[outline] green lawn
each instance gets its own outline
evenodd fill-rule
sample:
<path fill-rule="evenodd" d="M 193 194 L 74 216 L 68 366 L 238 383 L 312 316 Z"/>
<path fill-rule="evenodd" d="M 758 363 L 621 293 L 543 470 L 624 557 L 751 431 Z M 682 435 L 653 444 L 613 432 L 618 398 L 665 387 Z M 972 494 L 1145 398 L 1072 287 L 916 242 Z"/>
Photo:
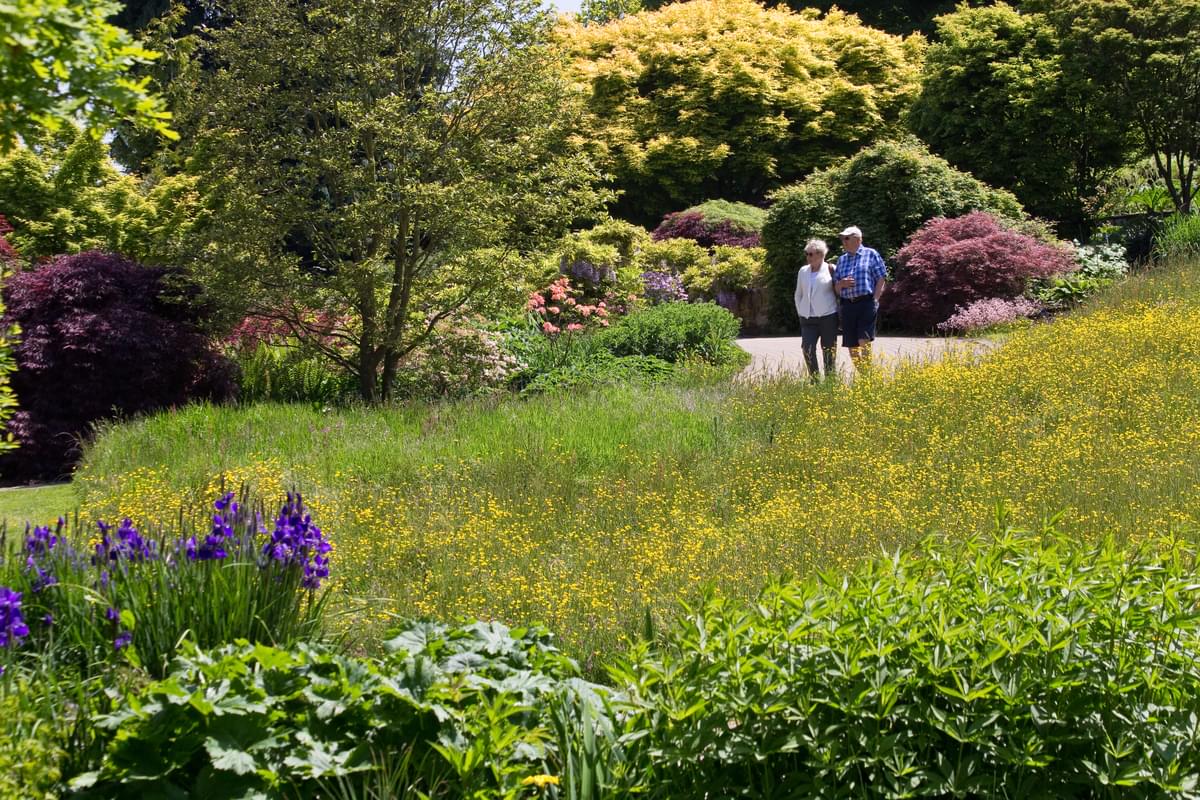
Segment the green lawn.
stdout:
<path fill-rule="evenodd" d="M 26 520 L 35 524 L 45 524 L 51 522 L 61 515 L 71 515 L 76 509 L 78 502 L 74 487 L 69 483 L 42 486 L 0 489 L 0 520 L 5 521 L 11 530 L 23 529 Z"/>

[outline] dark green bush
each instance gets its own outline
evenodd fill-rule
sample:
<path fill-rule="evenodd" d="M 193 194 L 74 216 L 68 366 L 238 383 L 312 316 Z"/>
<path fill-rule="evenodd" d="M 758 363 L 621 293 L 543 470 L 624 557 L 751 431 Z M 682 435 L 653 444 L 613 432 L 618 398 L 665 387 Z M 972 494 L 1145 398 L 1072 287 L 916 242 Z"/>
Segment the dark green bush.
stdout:
<path fill-rule="evenodd" d="M 525 395 L 577 390 L 608 385 L 624 385 L 632 383 L 658 383 L 668 380 L 675 372 L 674 365 L 657 357 L 639 355 L 615 356 L 605 350 L 589 358 L 575 361 L 539 375 L 527 384 L 520 394 Z"/>
<path fill-rule="evenodd" d="M 961 798 L 1193 797 L 1200 783 L 1200 590 L 1195 580 L 1196 552 L 1169 541 L 1133 550 L 1111 544 L 1088 548 L 1049 532 L 1041 538 L 1007 534 L 994 542 L 942 543 L 917 554 L 881 560 L 854 575 L 830 574 L 819 580 L 772 586 L 751 606 L 714 597 L 675 626 L 659 646 L 643 644 L 613 673 L 628 698 L 626 730 L 638 732 L 636 760 L 648 797 Z"/>
<path fill-rule="evenodd" d="M 717 305 L 708 303 L 668 303 L 651 307 L 627 316 L 611 327 L 596 334 L 601 346 L 618 356 L 644 355 L 651 356 L 673 363 L 689 358 L 698 358 L 712 364 L 729 363 L 736 360 L 738 350 L 734 342 L 738 334 L 740 323 L 729 311 Z"/>
<path fill-rule="evenodd" d="M 974 210 L 987 210 L 1003 218 L 1016 219 L 1025 217 L 1021 205 L 1011 193 L 991 188 L 934 155 L 915 139 L 879 143 L 826 169 L 814 172 L 801 182 L 776 192 L 762 232 L 763 243 L 767 251 L 767 281 L 771 295 L 771 323 L 781 330 L 796 330 L 798 325 L 793 303 L 796 274 L 805 263 L 804 246 L 814 236 L 835 245 L 839 230 L 854 224 L 863 230 L 865 244 L 878 250 L 888 261 L 910 235 L 933 217 L 960 217 Z"/>

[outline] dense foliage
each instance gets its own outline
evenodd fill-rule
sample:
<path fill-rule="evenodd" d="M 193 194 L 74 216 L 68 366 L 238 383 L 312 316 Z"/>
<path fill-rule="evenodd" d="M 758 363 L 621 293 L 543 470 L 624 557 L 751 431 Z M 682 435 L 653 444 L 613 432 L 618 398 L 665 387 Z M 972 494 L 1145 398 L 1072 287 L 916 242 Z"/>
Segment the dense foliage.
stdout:
<path fill-rule="evenodd" d="M 993 189 L 935 156 L 914 139 L 880 143 L 777 193 L 763 230 L 770 291 L 772 322 L 781 329 L 795 329 L 798 324 L 793 305 L 796 272 L 804 265 L 804 246 L 813 235 L 834 243 L 837 233 L 847 225 L 858 225 L 864 232 L 864 244 L 879 250 L 886 260 L 891 259 L 908 237 L 927 221 L 936 217 L 957 217 L 975 210 L 987 210 L 1006 218 L 1022 218 L 1023 208 L 1009 192 Z"/>
<path fill-rule="evenodd" d="M 1200 255 L 1200 214 L 1175 214 L 1163 221 L 1154 238 L 1154 250 L 1157 257 L 1165 259 L 1176 259 L 1180 258 L 1193 259 Z"/>
<path fill-rule="evenodd" d="M 945 540 L 919 554 L 901 553 L 851 574 L 833 573 L 803 584 L 772 586 L 751 606 L 714 597 L 672 627 L 662 647 L 643 645 L 615 674 L 638 713 L 624 724 L 638 733 L 649 796 L 680 800 L 718 796 L 843 798 L 1049 796 L 1080 799 L 1105 796 L 1105 786 L 1121 785 L 1121 796 L 1160 797 L 1188 791 L 1200 781 L 1199 620 L 1194 613 L 1196 553 L 1172 541 L 1131 553 L 1116 543 L 1087 549 L 1055 535 L 1040 537 L 1008 535 L 961 545 Z"/>
<path fill-rule="evenodd" d="M 13 275 L 4 286 L 5 325 L 19 324 L 22 334 L 14 350 L 18 367 L 11 382 L 21 404 L 10 428 L 22 446 L 2 460 L 6 478 L 57 478 L 67 473 L 79 454 L 79 438 L 86 436 L 92 423 L 117 415 L 131 415 L 177 405 L 198 397 L 226 398 L 232 390 L 226 365 L 214 352 L 201 327 L 205 321 L 203 305 L 196 303 L 195 291 L 169 269 L 145 267 L 115 255 L 90 252 L 58 258 L 41 267 Z"/>
<path fill-rule="evenodd" d="M 588 106 L 578 133 L 622 195 L 613 209 L 619 216 L 646 224 L 656 224 L 664 214 L 715 197 L 759 203 L 769 191 L 859 149 L 894 128 L 916 89 L 919 48 L 915 41 L 906 42 L 863 25 L 855 18 L 836 11 L 822 18 L 814 13 L 796 14 L 781 8 L 767 9 L 751 0 L 706 0 L 668 5 L 658 11 L 635 14 L 602 26 L 563 22 L 558 38 L 573 60 L 571 74 Z"/>
<path fill-rule="evenodd" d="M 956 310 L 981 300 L 994 299 L 1013 300 L 1023 295 L 1033 280 L 1071 271 L 1075 267 L 1074 254 L 1067 248 L 1044 244 L 1031 237 L 1007 228 L 994 217 L 984 212 L 975 212 L 959 218 L 932 220 L 915 233 L 895 257 L 896 278 L 886 297 L 883 314 L 906 329 L 928 331 L 948 319 Z"/>
<path fill-rule="evenodd" d="M 188 246 L 189 236 L 202 213 L 193 178 L 182 175 L 145 180 L 119 170 L 109 157 L 108 146 L 87 132 L 68 127 L 55 136 L 36 141 L 36 147 L 19 146 L 0 157 L 0 209 L 5 209 L 13 226 L 12 243 L 28 262 L 95 249 L 115 252 L 144 263 L 169 264 Z"/>
<path fill-rule="evenodd" d="M 112 0 L 15 0 L 0 5 L 0 126 L 0 153 L 13 146 L 19 137 L 34 136 L 83 119 L 94 125 L 127 117 L 166 136 L 173 135 L 167 123 L 170 117 L 162 101 L 148 92 L 148 80 L 128 77 L 129 68 L 156 58 L 157 54 L 138 45 L 126 32 L 107 21 L 121 6 Z"/>
<path fill-rule="evenodd" d="M 921 90 L 908 117 L 911 128 L 952 164 L 991 185 L 1009 188 L 1031 213 L 1063 222 L 1072 234 L 1084 228 L 1102 179 L 1124 163 L 1133 146 L 1128 115 L 1114 114 L 1108 101 L 1110 83 L 1070 68 L 1075 43 L 1062 40 L 1044 15 L 1020 12 L 1004 2 L 981 8 L 964 8 L 938 19 L 936 40 L 926 53 Z"/>
<path fill-rule="evenodd" d="M 378 660 L 355 659 L 313 645 L 287 650 L 239 642 L 212 652 L 186 651 L 167 680 L 148 685 L 103 722 L 112 732 L 102 768 L 76 781 L 110 798 L 142 798 L 147 790 L 194 798 L 248 796 L 317 798 L 389 788 L 433 798 L 524 797 L 541 776 L 560 786 L 567 772 L 562 761 L 581 726 L 576 716 L 582 708 L 603 708 L 598 689 L 578 679 L 576 665 L 557 651 L 545 630 L 509 629 L 498 623 L 477 623 L 461 629 L 423 623 L 401 631 L 385 644 L 389 654 Z M 611 727 L 600 727 L 589 734 L 611 738 Z M 585 721 L 611 723 L 594 711 Z"/>
<path fill-rule="evenodd" d="M 1102 87 L 1108 115 L 1132 121 L 1141 140 L 1143 152 L 1151 156 L 1176 210 L 1187 213 L 1191 210 L 1200 176 L 1196 170 L 1200 160 L 1200 51 L 1200 0 L 1026 0 L 1026 5 L 1046 14 L 1063 49 L 1064 68 L 1078 76 L 1074 80 L 1090 81 Z"/>
<path fill-rule="evenodd" d="M 791 797 L 1000 796 L 1015 789 L 1083 800 L 1114 782 L 1147 798 L 1184 791 L 1200 777 L 1197 692 L 1200 684 L 1195 551 L 1177 541 L 1158 541 L 1134 554 L 1111 542 L 1084 549 L 1049 528 L 1034 536 L 1002 528 L 997 539 L 929 540 L 918 550 L 875 560 L 851 572 L 768 586 L 752 604 L 712 595 L 656 638 L 653 629 L 610 667 L 611 689 L 581 681 L 577 666 L 554 648 L 546 632 L 480 622 L 458 629 L 420 622 L 391 636 L 382 659 L 353 658 L 306 644 L 287 650 L 241 642 L 204 653 L 187 644 L 168 679 L 132 690 L 101 724 L 107 744 L 100 768 L 73 781 L 110 797 L 137 797 L 152 785 L 187 798 L 260 792 L 269 796 L 316 797 L 393 785 L 439 797 L 521 797 L 533 786 L 560 797 Z"/>
<path fill-rule="evenodd" d="M 0 268 L 9 267 L 18 259 L 18 253 L 7 239 L 8 235 L 12 233 L 14 229 L 4 216 L 0 214 Z"/>
<path fill-rule="evenodd" d="M 705 247 L 726 246 L 757 247 L 761 242 L 761 230 L 766 218 L 766 211 L 748 204 L 723 201 L 709 201 L 684 211 L 667 214 L 651 235 L 654 240 L 677 238 L 688 238 Z"/>
<path fill-rule="evenodd" d="M 216 215 L 191 263 L 215 296 L 233 282 L 243 290 L 230 301 L 240 301 L 259 317 L 284 320 L 296 336 L 356 379 L 363 400 L 390 398 L 403 359 L 426 339 L 440 321 L 467 311 L 490 312 L 508 289 L 513 253 L 530 251 L 595 208 L 594 169 L 564 141 L 577 116 L 559 71 L 558 56 L 544 45 L 551 21 L 536 2 L 369 2 L 362 0 L 266 3 L 240 1 L 226 5 L 236 22 L 205 34 L 194 61 L 219 65 L 209 72 L 191 68 L 192 92 L 179 87 L 191 169 L 198 172 Z M 326 314 L 334 329 L 310 324 L 316 314 Z M 362 57 L 362 42 L 373 41 L 371 58 Z"/>
<path fill-rule="evenodd" d="M 715 364 L 735 360 L 736 347 L 733 343 L 739 328 L 737 319 L 725 309 L 710 303 L 667 303 L 654 306 L 624 318 L 598 336 L 606 349 L 619 356 L 639 355 L 656 357 L 669 362 L 675 362 L 689 357 L 697 357 Z"/>

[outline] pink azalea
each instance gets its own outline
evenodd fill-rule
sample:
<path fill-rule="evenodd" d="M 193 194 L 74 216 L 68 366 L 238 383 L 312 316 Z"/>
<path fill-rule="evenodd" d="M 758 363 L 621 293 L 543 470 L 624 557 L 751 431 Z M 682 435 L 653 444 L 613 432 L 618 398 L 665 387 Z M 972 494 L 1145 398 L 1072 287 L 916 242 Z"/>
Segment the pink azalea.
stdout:
<path fill-rule="evenodd" d="M 597 308 L 595 312 L 597 316 L 602 318 L 608 316 L 608 310 L 602 306 Z"/>
<path fill-rule="evenodd" d="M 561 309 L 556 306 L 551 306 L 547 308 L 550 313 L 554 315 L 557 315 L 561 313 Z"/>
<path fill-rule="evenodd" d="M 595 307 L 588 305 L 580 305 L 576 308 L 583 317 L 588 317 L 595 311 Z"/>
<path fill-rule="evenodd" d="M 575 299 L 571 297 L 567 297 L 566 300 L 567 305 L 573 306 L 577 304 Z"/>
<path fill-rule="evenodd" d="M 560 328 L 547 321 L 543 323 L 542 328 L 545 333 L 551 335 L 558 333 L 560 330 Z"/>
<path fill-rule="evenodd" d="M 575 331 L 582 330 L 584 326 L 578 323 L 571 323 L 567 325 L 567 331 Z"/>

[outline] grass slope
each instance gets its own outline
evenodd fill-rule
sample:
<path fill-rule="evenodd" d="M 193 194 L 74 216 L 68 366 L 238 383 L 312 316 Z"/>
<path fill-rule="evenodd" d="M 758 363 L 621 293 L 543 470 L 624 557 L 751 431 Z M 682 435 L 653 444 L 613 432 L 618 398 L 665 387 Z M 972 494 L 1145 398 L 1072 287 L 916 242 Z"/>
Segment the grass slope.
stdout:
<path fill-rule="evenodd" d="M 151 519 L 216 493 L 220 481 L 253 483 L 270 496 L 292 486 L 303 488 L 336 545 L 337 589 L 357 633 L 367 637 L 399 616 L 474 617 L 547 622 L 584 661 L 601 656 L 638 628 L 647 610 L 662 618 L 709 583 L 732 595 L 752 596 L 769 576 L 843 568 L 864 556 L 906 545 L 931 532 L 990 531 L 999 504 L 1027 526 L 1061 513 L 1058 526 L 1081 538 L 1113 534 L 1135 544 L 1152 533 L 1195 529 L 1200 520 L 1200 335 L 1200 274 L 1182 266 L 1131 281 L 1084 313 L 1014 333 L 1001 348 L 979 361 L 962 359 L 902 369 L 893 377 L 861 380 L 851 387 L 815 390 L 799 380 L 717 388 L 624 388 L 577 396 L 422 410 L 353 410 L 322 413 L 302 407 L 192 408 L 112 428 L 92 447 L 77 480 L 88 512 Z"/>

